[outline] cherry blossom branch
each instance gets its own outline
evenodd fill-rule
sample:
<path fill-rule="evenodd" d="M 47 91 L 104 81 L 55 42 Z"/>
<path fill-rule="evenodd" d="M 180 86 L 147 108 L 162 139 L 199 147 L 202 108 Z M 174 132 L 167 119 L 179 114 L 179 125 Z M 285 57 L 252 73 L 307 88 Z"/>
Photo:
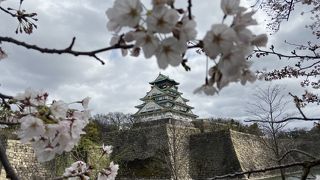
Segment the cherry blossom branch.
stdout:
<path fill-rule="evenodd" d="M 292 52 L 292 55 L 282 54 L 275 51 L 274 52 L 274 48 L 273 46 L 269 49 L 271 49 L 271 51 L 258 49 L 253 50 L 253 54 L 257 54 L 258 58 L 261 55 L 268 55 L 270 54 L 275 55 L 279 57 L 279 59 L 283 58 L 287 58 L 289 59 L 293 58 L 302 59 L 320 59 L 320 56 L 314 55 L 316 56 L 304 55 L 298 55 L 294 52 Z"/>
<path fill-rule="evenodd" d="M 306 180 L 307 177 L 312 167 L 320 165 L 320 159 L 315 159 L 317 160 L 309 161 L 297 162 L 293 163 L 276 166 L 273 166 L 255 170 L 251 170 L 242 172 L 237 172 L 235 173 L 218 176 L 216 176 L 212 178 L 207 178 L 207 180 L 223 179 L 228 178 L 233 178 L 245 175 L 248 175 L 248 179 L 251 174 L 264 172 L 281 169 L 286 169 L 291 167 L 302 166 L 304 170 L 301 178 L 302 180 Z"/>
<path fill-rule="evenodd" d="M 129 49 L 134 47 L 135 46 L 131 44 L 129 45 L 122 45 L 119 43 L 115 44 L 115 45 L 99 49 L 91 51 L 76 51 L 72 49 L 75 43 L 76 38 L 74 36 L 69 46 L 66 48 L 62 49 L 46 48 L 40 47 L 36 45 L 26 43 L 22 41 L 20 41 L 10 37 L 4 37 L 0 36 L 0 42 L 5 42 L 10 43 L 30 49 L 41 52 L 41 53 L 52 54 L 70 54 L 76 56 L 87 56 L 95 58 L 97 60 L 104 66 L 105 62 L 97 56 L 97 54 L 111 50 L 116 49 Z M 203 46 L 202 40 L 198 42 L 200 43 L 190 46 L 188 46 L 188 49 L 197 48 L 202 48 Z"/>
<path fill-rule="evenodd" d="M 116 49 L 128 49 L 133 47 L 135 45 L 124 45 L 116 44 L 112 46 L 107 47 L 91 51 L 78 51 L 72 50 L 73 47 L 76 39 L 75 36 L 72 40 L 72 41 L 68 47 L 63 49 L 43 48 L 36 45 L 29 44 L 15 39 L 10 37 L 4 37 L 0 36 L 0 42 L 5 42 L 10 43 L 30 49 L 38 51 L 42 53 L 53 54 L 70 54 L 76 56 L 87 56 L 95 58 L 98 61 L 103 65 L 105 64 L 105 62 L 97 56 L 97 54 L 111 50 Z"/>
<path fill-rule="evenodd" d="M 192 20 L 192 15 L 191 11 L 192 7 L 192 0 L 188 0 L 188 9 L 187 7 L 188 11 L 188 16 L 189 20 Z"/>
<path fill-rule="evenodd" d="M 0 148 L 0 160 L 6 172 L 7 179 L 8 178 L 12 180 L 19 180 L 19 179 L 15 172 L 10 164 L 10 163 L 5 152 L 4 148 L 5 147 L 1 145 Z"/>
<path fill-rule="evenodd" d="M 79 173 L 66 176 L 57 177 L 52 180 L 61 180 L 70 178 L 75 177 L 80 177 L 81 180 L 81 177 L 88 174 L 88 172 L 84 171 L 86 172 L 83 172 Z"/>
<path fill-rule="evenodd" d="M 12 13 L 9 11 L 0 6 L 0 10 L 1 10 L 6 13 L 12 16 L 12 17 L 16 17 L 17 16 L 13 13 Z"/>
<path fill-rule="evenodd" d="M 0 93 L 0 98 L 3 99 L 13 99 L 13 96 L 11 96 Z"/>
<path fill-rule="evenodd" d="M 300 111 L 299 112 L 303 117 L 304 118 L 306 119 L 307 118 L 301 109 L 300 100 L 298 97 L 289 92 L 289 95 L 293 97 L 294 99 L 294 103 L 296 104 L 296 108 Z"/>

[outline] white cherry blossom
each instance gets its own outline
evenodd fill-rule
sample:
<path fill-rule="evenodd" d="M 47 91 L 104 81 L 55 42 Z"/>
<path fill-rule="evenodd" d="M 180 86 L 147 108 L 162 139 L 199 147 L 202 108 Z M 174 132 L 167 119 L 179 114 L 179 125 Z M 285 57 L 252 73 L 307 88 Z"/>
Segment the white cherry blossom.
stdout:
<path fill-rule="evenodd" d="M 51 106 L 50 109 L 51 114 L 55 117 L 59 119 L 61 118 L 65 118 L 66 116 L 67 111 L 68 109 L 68 105 L 64 102 L 61 100 L 57 101 L 54 101 Z"/>
<path fill-rule="evenodd" d="M 224 24 L 214 24 L 216 25 L 212 25 L 211 30 L 207 32 L 203 40 L 204 50 L 207 55 L 212 59 L 214 59 L 221 53 L 227 52 L 231 49 L 233 48 L 234 44 L 237 39 L 236 32 L 231 28 Z"/>
<path fill-rule="evenodd" d="M 138 0 L 116 0 L 114 3 L 113 7 L 108 9 L 106 12 L 106 14 L 109 19 L 109 21 L 107 25 L 108 30 L 118 32 L 121 28 L 125 26 L 134 27 L 138 25 L 141 17 L 142 7 L 142 3 Z"/>
<path fill-rule="evenodd" d="M 82 161 L 78 161 L 74 163 L 70 166 L 71 167 L 66 168 L 64 173 L 63 176 L 69 176 L 80 175 L 81 173 L 81 176 L 71 177 L 68 178 L 68 180 L 85 180 L 89 179 L 89 175 L 88 177 L 85 173 L 90 171 L 90 170 L 86 163 Z"/>
<path fill-rule="evenodd" d="M 259 34 L 261 35 L 254 36 L 251 42 L 253 46 L 254 45 L 260 47 L 265 47 L 267 44 L 268 38 L 266 34 Z"/>
<path fill-rule="evenodd" d="M 186 42 L 195 39 L 197 34 L 196 28 L 196 24 L 195 20 L 191 19 L 191 21 L 188 16 L 184 16 L 180 22 L 178 22 L 173 30 L 174 35 L 181 41 L 185 41 Z"/>
<path fill-rule="evenodd" d="M 246 60 L 244 56 L 241 51 L 233 50 L 223 55 L 220 59 L 218 65 L 217 63 L 217 67 L 220 71 L 224 77 L 227 76 L 232 76 L 237 75 L 240 71 L 245 65 Z"/>
<path fill-rule="evenodd" d="M 246 12 L 240 11 L 235 17 L 232 24 L 232 28 L 234 28 L 236 32 L 237 31 L 238 31 L 251 25 L 257 25 L 257 21 L 252 17 L 255 13 L 254 11 Z"/>
<path fill-rule="evenodd" d="M 152 0 L 152 5 L 157 7 L 161 6 L 165 6 L 163 5 L 167 4 L 167 0 Z"/>
<path fill-rule="evenodd" d="M 252 72 L 248 69 L 244 69 L 241 76 L 240 77 L 240 83 L 243 85 L 245 85 L 248 81 L 252 83 L 253 82 L 257 79 L 257 78 L 253 72 Z"/>
<path fill-rule="evenodd" d="M 84 109 L 87 109 L 88 107 L 89 102 L 91 98 L 89 97 L 84 98 L 81 102 L 81 103 Z"/>
<path fill-rule="evenodd" d="M 118 164 L 114 164 L 114 162 L 112 161 L 109 166 L 108 168 L 102 170 L 98 175 L 98 180 L 115 180 L 116 176 L 118 172 L 119 166 Z"/>
<path fill-rule="evenodd" d="M 108 155 L 110 155 L 112 152 L 113 146 L 109 145 L 106 145 L 106 147 L 103 143 L 102 148 L 105 154 L 106 153 Z"/>
<path fill-rule="evenodd" d="M 236 14 L 239 10 L 240 0 L 221 0 L 221 8 L 223 11 L 225 15 L 232 15 Z"/>
<path fill-rule="evenodd" d="M 120 36 L 116 34 L 111 38 L 110 43 L 110 45 L 114 46 L 115 45 L 119 43 L 119 45 L 126 45 L 126 42 L 124 40 L 120 39 Z M 126 56 L 128 54 L 128 50 L 126 49 L 121 49 L 121 52 L 122 56 Z"/>
<path fill-rule="evenodd" d="M 153 10 L 148 16 L 146 20 L 147 23 L 147 27 L 148 31 L 154 32 L 165 33 L 170 33 L 178 21 L 179 17 L 179 16 L 176 10 L 170 9 L 166 7 L 164 7 L 158 10 Z"/>
<path fill-rule="evenodd" d="M 160 68 L 163 69 L 167 68 L 169 64 L 173 66 L 178 66 L 182 61 L 182 53 L 185 52 L 186 48 L 187 48 L 185 44 L 180 43 L 176 38 L 172 37 L 171 37 L 162 41 L 157 52 L 156 53 L 157 61 Z"/>
<path fill-rule="evenodd" d="M 159 39 L 153 34 L 149 32 L 145 32 L 139 31 L 141 32 L 136 32 L 134 35 L 136 42 L 135 46 L 140 47 L 142 47 L 142 49 L 144 53 L 145 58 L 149 58 L 154 55 L 159 46 Z"/>
<path fill-rule="evenodd" d="M 35 153 L 38 161 L 41 162 L 45 162 L 50 160 L 54 158 L 56 154 L 53 148 L 49 147 L 46 148 L 36 149 L 35 148 Z"/>
<path fill-rule="evenodd" d="M 22 117 L 20 120 L 21 124 L 21 128 L 19 133 L 18 135 L 21 141 L 21 142 L 25 143 L 32 139 L 32 138 L 43 135 L 45 132 L 45 127 L 43 121 L 40 119 L 30 115 L 29 115 Z"/>
<path fill-rule="evenodd" d="M 195 89 L 193 93 L 197 94 L 198 93 L 202 93 L 202 92 L 207 95 L 213 95 L 219 92 L 217 90 L 214 86 L 207 85 L 205 84 Z"/>

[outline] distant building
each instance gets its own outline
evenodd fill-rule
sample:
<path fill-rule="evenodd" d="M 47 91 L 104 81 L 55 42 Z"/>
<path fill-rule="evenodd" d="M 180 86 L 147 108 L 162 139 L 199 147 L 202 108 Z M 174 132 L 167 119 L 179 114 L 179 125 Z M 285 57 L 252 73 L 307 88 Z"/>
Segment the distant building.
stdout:
<path fill-rule="evenodd" d="M 182 93 L 178 91 L 178 87 L 179 83 L 171 79 L 167 76 L 159 74 L 157 78 L 153 81 L 149 83 L 151 85 L 151 89 L 144 97 L 140 99 L 143 103 L 137 106 L 138 110 L 133 116 L 138 120 L 135 122 L 142 122 L 158 120 L 168 118 L 172 118 L 178 120 L 186 121 L 190 122 L 194 120 L 199 116 L 194 115 L 192 111 L 193 107 L 186 104 L 189 100 L 182 97 Z"/>

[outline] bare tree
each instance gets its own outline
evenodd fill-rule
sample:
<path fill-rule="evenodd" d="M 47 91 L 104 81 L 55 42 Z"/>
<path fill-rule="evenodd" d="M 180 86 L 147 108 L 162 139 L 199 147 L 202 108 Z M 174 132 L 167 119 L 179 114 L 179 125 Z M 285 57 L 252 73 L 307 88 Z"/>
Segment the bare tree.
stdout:
<path fill-rule="evenodd" d="M 184 179 L 190 179 L 189 170 L 189 158 L 190 154 L 189 149 L 189 140 L 190 134 L 196 133 L 196 129 L 185 128 L 187 127 L 175 123 L 166 125 L 167 137 L 168 139 L 164 141 L 162 140 L 158 142 L 161 143 L 161 148 L 159 152 L 159 160 L 168 170 L 171 176 L 171 179 L 175 180 Z"/>
<path fill-rule="evenodd" d="M 265 145 L 272 151 L 274 155 L 274 159 L 278 165 L 281 165 L 281 157 L 282 151 L 281 144 L 279 140 L 279 136 L 281 131 L 287 124 L 287 122 L 279 123 L 277 122 L 287 118 L 290 115 L 286 112 L 286 108 L 288 103 L 289 102 L 284 100 L 285 95 L 281 92 L 283 88 L 278 85 L 270 85 L 265 89 L 259 88 L 253 96 L 255 100 L 254 103 L 249 103 L 249 108 L 248 106 L 247 111 L 255 119 L 251 121 L 257 120 L 257 122 L 262 121 L 260 120 L 267 121 L 267 123 L 258 123 L 266 137 L 262 139 Z M 284 169 L 280 169 L 282 179 L 285 179 L 285 174 Z"/>
<path fill-rule="evenodd" d="M 93 117 L 94 120 L 98 123 L 102 125 L 102 129 L 105 130 L 115 130 L 128 129 L 132 128 L 132 127 L 135 122 L 135 120 L 130 113 L 126 114 L 121 112 L 110 112 L 107 114 L 98 114 Z"/>

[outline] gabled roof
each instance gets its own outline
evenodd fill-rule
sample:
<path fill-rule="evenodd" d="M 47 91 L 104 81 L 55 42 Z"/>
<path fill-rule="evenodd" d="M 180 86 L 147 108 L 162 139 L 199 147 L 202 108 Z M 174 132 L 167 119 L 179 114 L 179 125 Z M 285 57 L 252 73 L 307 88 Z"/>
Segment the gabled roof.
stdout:
<path fill-rule="evenodd" d="M 153 111 L 161 109 L 162 109 L 164 108 L 153 101 L 150 101 L 148 102 L 144 105 L 145 106 L 141 108 L 136 114 L 144 112 Z"/>
<path fill-rule="evenodd" d="M 151 90 L 148 92 L 146 96 L 151 96 L 157 94 L 164 94 L 164 93 L 161 89 L 156 86 L 153 86 Z"/>
<path fill-rule="evenodd" d="M 178 103 L 186 104 L 185 100 L 181 97 L 179 95 L 175 100 L 175 102 L 180 102 Z"/>
<path fill-rule="evenodd" d="M 172 79 L 171 80 L 168 76 L 162 75 L 160 72 L 158 76 L 154 81 L 148 83 L 152 85 L 165 81 L 169 81 L 173 83 L 175 85 L 179 85 L 179 83 L 178 83 Z"/>

